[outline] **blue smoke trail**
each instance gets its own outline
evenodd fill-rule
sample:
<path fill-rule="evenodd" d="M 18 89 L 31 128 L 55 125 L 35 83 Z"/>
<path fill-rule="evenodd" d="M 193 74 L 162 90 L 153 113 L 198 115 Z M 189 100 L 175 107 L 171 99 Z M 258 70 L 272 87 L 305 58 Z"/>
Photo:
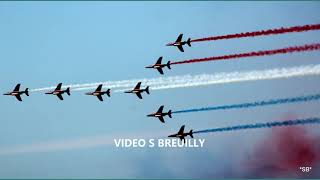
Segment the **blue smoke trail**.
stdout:
<path fill-rule="evenodd" d="M 201 108 L 190 109 L 175 111 L 171 112 L 173 113 L 184 113 L 195 112 L 204 111 L 223 110 L 231 109 L 248 108 L 262 106 L 273 105 L 290 103 L 301 102 L 305 102 L 309 101 L 318 100 L 320 99 L 320 94 L 317 94 L 313 95 L 303 96 L 290 98 L 276 99 L 272 100 L 255 102 L 251 103 L 235 104 L 231 105 L 217 106 Z"/>
<path fill-rule="evenodd" d="M 254 124 L 243 125 L 233 126 L 221 128 L 217 128 L 204 130 L 194 131 L 194 135 L 196 133 L 203 133 L 218 132 L 231 131 L 248 129 L 265 128 L 269 128 L 277 126 L 288 126 L 299 125 L 312 124 L 316 124 L 320 123 L 320 118 L 307 118 L 309 119 L 304 119 L 290 120 L 279 122 L 278 122 L 258 123 Z"/>

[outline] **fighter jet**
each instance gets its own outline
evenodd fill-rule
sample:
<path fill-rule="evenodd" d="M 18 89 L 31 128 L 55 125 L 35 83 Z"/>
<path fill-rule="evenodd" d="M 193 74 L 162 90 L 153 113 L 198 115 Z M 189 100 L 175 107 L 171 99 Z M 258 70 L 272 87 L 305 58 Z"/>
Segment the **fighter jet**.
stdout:
<path fill-rule="evenodd" d="M 127 91 L 124 92 L 127 93 L 135 93 L 141 100 L 142 98 L 141 93 L 145 91 L 147 94 L 151 94 L 149 92 L 149 86 L 148 86 L 144 89 L 140 89 L 141 83 L 142 82 L 138 82 L 138 83 L 133 90 Z"/>
<path fill-rule="evenodd" d="M 29 92 L 28 90 L 30 89 L 26 88 L 25 91 L 19 91 L 20 87 L 20 84 L 17 84 L 12 92 L 5 93 L 4 95 L 6 95 L 15 96 L 19 101 L 23 101 L 22 100 L 20 95 L 25 94 L 28 96 L 29 96 Z"/>
<path fill-rule="evenodd" d="M 170 69 L 171 69 L 170 65 L 170 61 L 169 61 L 165 64 L 161 64 L 162 60 L 163 57 L 159 57 L 159 58 L 155 64 L 153 65 L 147 66 L 144 68 L 150 68 L 157 69 L 161 75 L 162 73 L 163 75 L 163 70 L 161 69 L 167 66 L 169 70 Z"/>
<path fill-rule="evenodd" d="M 89 95 L 95 96 L 101 101 L 103 101 L 102 95 L 107 94 L 108 97 L 110 97 L 110 89 L 109 89 L 106 91 L 102 91 L 102 84 L 100 84 L 94 92 L 89 92 L 84 94 Z"/>
<path fill-rule="evenodd" d="M 57 97 L 61 100 L 63 100 L 62 94 L 67 93 L 70 97 L 70 88 L 68 87 L 67 89 L 63 90 L 61 90 L 62 84 L 63 83 L 59 83 L 54 91 L 48 92 L 44 94 L 48 94 L 57 95 Z"/>
<path fill-rule="evenodd" d="M 163 117 L 167 115 L 171 118 L 172 118 L 171 113 L 172 115 L 172 111 L 170 110 L 167 112 L 163 112 L 164 105 L 163 107 L 163 105 L 161 106 L 160 107 L 156 113 L 153 113 L 146 116 L 151 117 L 158 117 L 161 122 L 164 123 L 165 123 L 164 119 Z"/>
<path fill-rule="evenodd" d="M 167 136 L 170 137 L 175 137 L 180 138 L 181 142 L 183 139 L 185 144 L 186 141 L 185 140 L 185 137 L 189 135 L 192 139 L 193 137 L 193 132 L 192 128 L 189 132 L 190 133 L 184 133 L 184 129 L 185 125 L 183 125 L 180 129 L 178 133 L 171 135 Z"/>
<path fill-rule="evenodd" d="M 183 45 L 188 44 L 189 47 L 191 47 L 191 40 L 189 37 L 187 41 L 182 41 L 182 38 L 183 34 L 180 34 L 175 42 L 176 43 L 170 43 L 166 45 L 169 46 L 177 46 L 180 51 L 183 52 L 184 52 Z"/>

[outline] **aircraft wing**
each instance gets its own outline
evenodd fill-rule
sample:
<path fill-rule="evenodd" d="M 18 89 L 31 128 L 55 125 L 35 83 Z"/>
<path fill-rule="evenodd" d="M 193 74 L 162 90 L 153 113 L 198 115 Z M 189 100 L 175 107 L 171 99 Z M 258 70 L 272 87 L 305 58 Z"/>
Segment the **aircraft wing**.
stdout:
<path fill-rule="evenodd" d="M 63 100 L 63 98 L 61 94 L 57 94 L 57 97 L 61 100 Z"/>
<path fill-rule="evenodd" d="M 163 111 L 164 106 L 163 105 L 161 106 L 160 107 L 157 112 L 158 113 L 162 113 Z"/>
<path fill-rule="evenodd" d="M 141 83 L 142 82 L 138 82 L 134 89 L 140 89 Z"/>
<path fill-rule="evenodd" d="M 20 84 L 17 84 L 14 89 L 14 91 L 19 91 L 20 87 Z"/>
<path fill-rule="evenodd" d="M 183 45 L 178 45 L 180 46 L 177 46 L 180 51 L 183 52 L 184 52 L 184 50 L 182 46 Z"/>
<path fill-rule="evenodd" d="M 161 115 L 160 117 L 158 117 L 161 122 L 164 123 L 165 123 L 164 119 Z"/>
<path fill-rule="evenodd" d="M 157 68 L 157 69 L 161 75 L 162 73 L 163 75 L 163 71 L 162 68 Z"/>
<path fill-rule="evenodd" d="M 161 58 L 160 56 L 156 63 L 157 64 L 161 64 L 162 62 L 162 57 L 163 59 L 162 55 Z"/>
<path fill-rule="evenodd" d="M 14 96 L 20 101 L 22 101 L 21 96 L 19 95 Z"/>
<path fill-rule="evenodd" d="M 102 84 L 101 84 L 97 87 L 96 92 L 98 91 L 101 91 L 102 89 Z"/>
<path fill-rule="evenodd" d="M 135 94 L 140 98 L 141 100 L 142 98 L 141 93 L 139 92 Z"/>
<path fill-rule="evenodd" d="M 101 95 L 97 95 L 97 98 L 101 101 L 103 101 L 103 99 Z"/>
<path fill-rule="evenodd" d="M 180 34 L 177 39 L 176 42 L 181 42 L 182 40 L 183 34 Z"/>
<path fill-rule="evenodd" d="M 56 88 L 55 90 L 61 90 L 62 84 L 63 83 L 59 83 Z"/>
<path fill-rule="evenodd" d="M 184 133 L 184 129 L 185 125 L 181 126 L 181 127 L 178 133 L 179 134 L 183 134 Z"/>

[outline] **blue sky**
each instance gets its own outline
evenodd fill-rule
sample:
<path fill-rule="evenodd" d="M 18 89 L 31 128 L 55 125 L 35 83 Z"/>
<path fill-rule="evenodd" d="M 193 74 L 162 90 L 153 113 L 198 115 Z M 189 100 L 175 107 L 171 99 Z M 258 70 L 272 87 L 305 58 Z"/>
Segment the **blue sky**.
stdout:
<path fill-rule="evenodd" d="M 0 2 L 0 57 L 1 61 L 0 72 L 1 92 L 8 92 L 18 83 L 22 83 L 22 87 L 37 88 L 55 85 L 60 82 L 68 84 L 115 80 L 159 77 L 158 73 L 143 67 L 154 62 L 159 56 L 163 56 L 165 60 L 179 60 L 267 49 L 272 49 L 319 42 L 320 32 L 309 32 L 211 42 L 195 43 L 183 53 L 174 48 L 164 46 L 175 39 L 179 33 L 184 33 L 186 37 L 196 38 L 265 29 L 320 23 L 319 2 L 273 2 Z M 137 135 L 176 131 L 183 124 L 196 130 L 237 124 L 278 120 L 292 114 L 297 117 L 318 116 L 319 103 L 293 104 L 242 110 L 180 114 L 163 124 L 144 116 L 164 104 L 167 108 L 178 109 L 247 102 L 272 98 L 296 96 L 319 92 L 319 77 L 305 77 L 289 79 L 229 84 L 180 89 L 173 89 L 153 92 L 142 101 L 131 95 L 119 93 L 101 103 L 92 97 L 84 96 L 82 91 L 73 93 L 62 102 L 55 97 L 47 96 L 42 93 L 33 93 L 21 103 L 12 98 L 4 96 L 0 96 L 0 138 L 0 149 L 33 144 L 61 141 L 104 135 L 117 138 L 123 135 Z M 252 149 L 254 144 L 264 137 L 268 130 L 254 130 L 245 132 L 198 135 L 206 139 L 207 143 L 204 149 L 117 149 L 112 145 L 35 153 L 20 153 L 0 156 L 0 178 L 115 178 L 138 177 L 146 178 L 213 177 L 238 177 L 243 174 L 229 174 L 227 169 L 231 169 Z M 320 52 L 308 52 L 288 55 L 280 55 L 269 57 L 260 57 L 236 61 L 203 63 L 174 66 L 171 71 L 165 70 L 165 76 L 266 69 L 319 63 Z M 238 146 L 248 142 L 253 144 L 235 150 Z M 234 156 L 231 161 L 230 154 Z"/>

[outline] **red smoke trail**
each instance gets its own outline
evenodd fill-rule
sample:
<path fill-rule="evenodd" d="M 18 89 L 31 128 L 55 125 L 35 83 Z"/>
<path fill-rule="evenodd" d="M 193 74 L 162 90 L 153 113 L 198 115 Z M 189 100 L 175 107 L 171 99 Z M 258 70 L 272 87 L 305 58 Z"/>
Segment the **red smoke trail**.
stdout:
<path fill-rule="evenodd" d="M 300 127 L 289 127 L 285 128 L 273 129 L 266 139 L 260 143 L 250 159 L 248 163 L 248 177 L 253 178 L 269 177 L 270 178 L 280 178 L 315 177 L 317 176 L 317 166 L 320 162 L 320 136 L 308 134 L 307 129 Z M 301 171 L 300 167 L 310 167 L 314 168 L 309 173 L 305 173 Z"/>
<path fill-rule="evenodd" d="M 301 46 L 296 46 L 279 49 L 269 50 L 252 52 L 236 54 L 226 55 L 220 56 L 206 57 L 208 58 L 193 59 L 181 61 L 173 62 L 171 63 L 172 65 L 176 64 L 195 63 L 209 61 L 225 60 L 232 59 L 242 58 L 249 57 L 262 56 L 266 56 L 278 54 L 284 54 L 296 52 L 311 51 L 316 50 L 320 50 L 320 44 L 316 43 L 318 44 L 309 44 Z"/>
<path fill-rule="evenodd" d="M 315 24 L 311 25 L 297 26 L 285 28 L 273 29 L 258 31 L 241 33 L 225 35 L 220 36 L 216 36 L 204 38 L 202 38 L 191 40 L 191 42 L 211 41 L 226 39 L 240 38 L 247 37 L 263 36 L 270 35 L 282 34 L 287 33 L 296 32 L 300 32 L 316 30 L 320 30 L 320 24 Z"/>

